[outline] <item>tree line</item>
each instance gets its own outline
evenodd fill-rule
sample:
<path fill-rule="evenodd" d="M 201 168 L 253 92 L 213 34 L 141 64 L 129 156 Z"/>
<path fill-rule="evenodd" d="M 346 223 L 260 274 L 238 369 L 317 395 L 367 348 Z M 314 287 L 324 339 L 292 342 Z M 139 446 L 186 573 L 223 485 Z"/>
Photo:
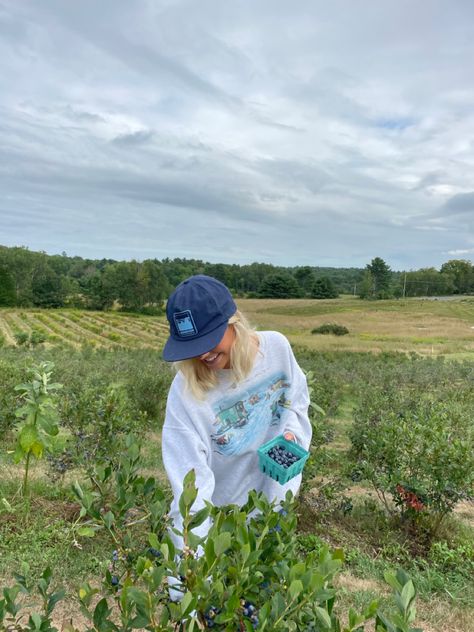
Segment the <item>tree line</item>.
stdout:
<path fill-rule="evenodd" d="M 474 267 L 470 261 L 452 260 L 444 264 L 438 272 L 434 267 L 408 272 L 395 272 L 378 256 L 364 268 L 337 268 L 308 266 L 286 267 L 257 262 L 246 265 L 211 263 L 200 260 L 179 258 L 149 259 L 142 261 L 118 261 L 110 259 L 89 259 L 31 251 L 23 247 L 0 247 L 0 306 L 25 307 L 70 307 L 100 310 L 106 310 L 118 305 L 126 311 L 156 312 L 162 308 L 163 302 L 172 290 L 184 279 L 195 274 L 207 274 L 224 282 L 237 297 L 270 298 L 335 298 L 341 294 L 356 294 L 362 298 L 375 299 L 409 296 L 474 293 Z"/>

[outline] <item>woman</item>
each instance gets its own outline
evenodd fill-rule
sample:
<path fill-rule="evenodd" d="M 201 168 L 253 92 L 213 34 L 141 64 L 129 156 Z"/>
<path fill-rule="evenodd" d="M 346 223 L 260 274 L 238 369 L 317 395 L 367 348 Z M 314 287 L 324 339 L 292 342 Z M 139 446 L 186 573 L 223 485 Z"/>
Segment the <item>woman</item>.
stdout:
<path fill-rule="evenodd" d="M 308 418 L 309 397 L 305 376 L 296 361 L 287 339 L 279 333 L 270 331 L 255 332 L 239 311 L 227 287 L 215 278 L 198 274 L 182 282 L 168 299 L 167 316 L 170 326 L 170 335 L 163 352 L 164 359 L 176 363 L 177 373 L 169 390 L 162 440 L 163 461 L 174 495 L 171 510 L 171 517 L 177 530 L 181 530 L 182 524 L 178 506 L 184 476 L 194 467 L 198 495 L 192 511 L 201 510 L 207 500 L 218 506 L 233 503 L 241 505 L 246 502 L 249 490 L 263 491 L 268 499 L 279 502 L 290 489 L 295 495 L 301 483 L 301 474 L 282 486 L 259 470 L 257 448 L 280 434 L 308 449 L 311 438 L 311 425 Z M 198 535 L 205 536 L 209 528 L 208 520 L 193 531 Z M 177 545 L 181 547 L 181 541 L 174 535 Z"/>

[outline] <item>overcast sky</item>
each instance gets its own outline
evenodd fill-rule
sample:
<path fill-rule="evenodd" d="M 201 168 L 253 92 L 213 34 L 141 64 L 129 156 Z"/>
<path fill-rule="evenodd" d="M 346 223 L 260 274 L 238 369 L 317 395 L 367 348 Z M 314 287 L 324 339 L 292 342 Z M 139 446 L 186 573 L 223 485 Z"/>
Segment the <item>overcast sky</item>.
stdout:
<path fill-rule="evenodd" d="M 186 257 L 229 263 L 260 261 L 282 265 L 363 266 L 379 255 L 395 270 L 435 266 L 455 257 L 474 260 L 474 2 L 470 0 L 330 0 L 186 0 L 0 0 L 0 244 L 94 258 L 136 259 Z"/>

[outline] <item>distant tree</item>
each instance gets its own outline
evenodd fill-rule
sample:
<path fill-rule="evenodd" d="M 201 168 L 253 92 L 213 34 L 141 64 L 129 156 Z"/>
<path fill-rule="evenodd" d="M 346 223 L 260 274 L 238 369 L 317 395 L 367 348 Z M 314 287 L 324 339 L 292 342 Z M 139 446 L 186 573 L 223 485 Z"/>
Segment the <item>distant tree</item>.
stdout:
<path fill-rule="evenodd" d="M 366 269 L 364 273 L 361 281 L 359 284 L 359 297 L 362 299 L 371 299 L 375 298 L 374 293 L 374 281 L 373 276 L 370 270 Z"/>
<path fill-rule="evenodd" d="M 55 308 L 63 306 L 65 297 L 64 288 L 60 275 L 55 272 L 43 258 L 38 264 L 34 271 L 31 289 L 32 289 L 32 301 L 35 306 L 47 308 Z"/>
<path fill-rule="evenodd" d="M 470 261 L 466 260 L 450 260 L 441 266 L 441 274 L 452 276 L 454 284 L 454 292 L 461 294 L 472 292 L 474 291 L 474 267 Z"/>
<path fill-rule="evenodd" d="M 264 278 L 259 293 L 262 298 L 295 298 L 300 296 L 300 289 L 297 282 L 293 276 L 287 273 L 275 273 Z"/>
<path fill-rule="evenodd" d="M 86 305 L 89 309 L 98 310 L 106 310 L 112 307 L 116 298 L 115 280 L 113 272 L 107 274 L 107 268 L 103 271 L 98 271 L 91 275 L 87 276 L 83 284 L 84 294 L 86 301 Z"/>
<path fill-rule="evenodd" d="M 377 299 L 388 298 L 391 296 L 391 284 L 392 274 L 390 268 L 382 258 L 376 257 L 366 266 L 366 270 L 371 274 L 373 284 L 371 293 L 363 298 L 373 298 Z"/>
<path fill-rule="evenodd" d="M 303 295 L 311 295 L 315 280 L 315 275 L 313 269 L 309 266 L 302 266 L 304 267 L 299 267 L 294 271 L 294 275 L 302 291 Z"/>
<path fill-rule="evenodd" d="M 14 280 L 6 265 L 0 263 L 0 306 L 14 306 L 16 302 L 16 297 Z"/>
<path fill-rule="evenodd" d="M 16 247 L 8 248 L 2 247 L 0 255 L 3 263 L 8 269 L 14 281 L 15 295 L 15 304 L 18 306 L 30 306 L 32 303 L 32 284 L 34 271 L 38 261 L 45 256 L 40 253 L 30 252 L 27 248 L 21 247 Z"/>
<path fill-rule="evenodd" d="M 435 296 L 452 294 L 454 290 L 453 276 L 447 273 L 443 274 L 437 271 L 434 267 L 407 272 L 400 276 L 399 280 L 399 284 L 395 289 L 395 295 L 400 298 L 404 293 L 406 297 L 424 296 Z"/>
<path fill-rule="evenodd" d="M 329 277 L 323 277 L 316 279 L 313 285 L 311 295 L 313 298 L 320 299 L 329 299 L 338 297 L 338 293 L 334 285 Z"/>

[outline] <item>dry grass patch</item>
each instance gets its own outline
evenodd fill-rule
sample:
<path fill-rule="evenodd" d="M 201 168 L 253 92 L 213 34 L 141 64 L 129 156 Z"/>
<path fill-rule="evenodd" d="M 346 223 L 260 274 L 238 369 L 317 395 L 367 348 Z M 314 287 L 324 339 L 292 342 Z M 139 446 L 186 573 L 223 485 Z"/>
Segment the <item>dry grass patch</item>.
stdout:
<path fill-rule="evenodd" d="M 474 353 L 474 334 L 472 327 L 474 320 L 474 300 L 465 304 L 457 300 L 444 303 L 436 301 L 419 300 L 366 302 L 353 297 L 331 300 L 291 299 L 240 299 L 237 304 L 259 329 L 276 329 L 287 335 L 292 343 L 305 345 L 311 349 L 323 351 L 367 351 L 372 352 L 391 351 L 416 352 L 424 355 L 458 353 Z M 312 329 L 327 322 L 335 322 L 348 328 L 349 335 L 337 337 L 310 334 Z"/>

